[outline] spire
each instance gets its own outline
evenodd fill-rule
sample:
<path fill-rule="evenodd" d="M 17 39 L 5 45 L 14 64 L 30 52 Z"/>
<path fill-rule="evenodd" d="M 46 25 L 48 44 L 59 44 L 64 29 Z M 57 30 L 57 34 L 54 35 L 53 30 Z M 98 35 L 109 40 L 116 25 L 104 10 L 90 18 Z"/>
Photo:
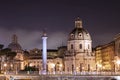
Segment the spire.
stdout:
<path fill-rule="evenodd" d="M 16 35 L 14 34 L 12 37 L 12 43 L 17 43 L 18 41 L 18 39 Z"/>
<path fill-rule="evenodd" d="M 78 17 L 75 21 L 75 28 L 82 28 L 82 20 Z"/>

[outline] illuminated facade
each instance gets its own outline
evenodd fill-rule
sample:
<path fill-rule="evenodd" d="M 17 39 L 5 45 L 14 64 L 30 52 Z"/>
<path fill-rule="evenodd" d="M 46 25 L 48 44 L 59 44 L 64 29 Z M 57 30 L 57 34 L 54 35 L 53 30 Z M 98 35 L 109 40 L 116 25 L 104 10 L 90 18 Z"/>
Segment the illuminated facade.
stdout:
<path fill-rule="evenodd" d="M 120 33 L 116 35 L 114 39 L 115 41 L 115 60 L 114 61 L 116 66 L 114 67 L 116 67 L 116 71 L 119 71 L 120 69 Z"/>
<path fill-rule="evenodd" d="M 18 71 L 24 69 L 24 64 L 23 59 L 24 61 L 24 56 L 23 51 L 21 46 L 18 42 L 18 37 L 14 34 L 12 37 L 12 42 L 8 45 L 8 49 L 9 47 L 12 51 L 17 53 L 16 56 L 15 56 L 13 61 L 14 61 L 13 65 L 13 69 L 16 70 L 17 68 Z M 12 65 L 12 64 L 11 63 L 11 65 Z"/>
<path fill-rule="evenodd" d="M 116 55 L 120 58 L 120 32 L 119 34 L 115 36 L 115 51 Z"/>
<path fill-rule="evenodd" d="M 120 34 L 117 34 L 112 42 L 110 42 L 110 43 L 99 46 L 98 45 L 95 49 L 95 58 L 98 71 L 102 70 L 105 71 L 119 71 L 120 69 L 119 64 L 120 66 L 120 54 L 119 56 L 120 52 Z"/>
<path fill-rule="evenodd" d="M 29 66 L 34 67 L 41 72 L 44 70 L 48 72 L 49 73 L 60 73 L 63 71 L 67 73 L 81 72 L 86 71 L 90 72 L 93 71 L 117 71 L 120 69 L 119 64 L 120 66 L 120 34 L 117 35 L 113 41 L 107 44 L 99 46 L 97 46 L 93 52 L 92 47 L 92 40 L 90 35 L 87 30 L 83 28 L 82 23 L 82 19 L 81 21 L 78 17 L 77 20 L 75 22 L 75 28 L 69 33 L 68 37 L 67 46 L 63 46 L 58 48 L 59 49 L 52 50 L 54 49 L 47 49 L 47 37 L 45 33 L 42 37 L 43 41 L 43 49 L 39 49 L 35 48 L 36 49 L 29 50 L 27 54 L 22 49 L 22 48 L 18 42 L 18 39 L 16 35 L 13 35 L 12 37 L 12 41 L 8 46 L 11 50 L 17 53 L 13 60 L 5 61 L 6 57 L 2 56 L 1 55 L 2 59 L 1 63 L 5 65 L 3 65 L 2 64 L 1 69 L 7 69 L 7 70 L 11 69 L 14 71 L 24 70 L 25 66 Z"/>
<path fill-rule="evenodd" d="M 81 20 L 78 18 L 75 22 L 75 27 L 69 35 L 69 37 L 67 47 L 67 51 L 64 58 L 65 70 L 65 72 L 76 72 L 87 71 L 91 71 L 95 70 L 95 58 L 93 53 L 92 55 L 92 41 L 90 35 L 87 30 L 85 30 L 82 26 L 82 20 Z"/>
<path fill-rule="evenodd" d="M 102 57 L 101 46 L 97 46 L 95 49 L 95 58 L 96 66 L 96 70 L 99 71 L 102 69 Z"/>
<path fill-rule="evenodd" d="M 114 42 L 115 41 L 112 42 L 102 46 L 102 70 L 109 71 L 113 70 L 114 72 L 114 63 L 115 51 L 114 44 L 115 46 Z"/>
<path fill-rule="evenodd" d="M 66 47 L 63 46 L 63 47 L 58 48 L 58 50 L 48 49 L 47 52 L 47 68 L 46 69 L 48 73 L 55 73 L 55 72 L 59 73 L 64 70 L 64 67 L 62 55 L 58 53 L 62 53 L 65 49 L 66 51 Z M 42 71 L 43 70 L 42 65 L 42 50 L 36 49 L 36 48 L 32 50 L 30 50 L 29 54 L 28 65 L 32 67 L 34 66 L 35 67 L 38 69 L 40 70 L 38 71 Z"/>
<path fill-rule="evenodd" d="M 115 61 L 114 63 L 115 57 L 115 42 L 113 41 L 107 44 L 96 47 L 95 52 L 96 57 L 95 55 L 96 58 L 95 61 L 96 59 L 97 70 L 100 71 L 100 70 L 107 71 L 115 71 Z"/>
<path fill-rule="evenodd" d="M 44 46 L 42 50 L 38 49 L 34 49 L 29 51 L 29 55 L 25 56 L 25 52 L 24 55 L 24 60 L 20 60 L 18 61 L 23 62 L 24 65 L 23 66 L 24 68 L 27 64 L 27 66 L 32 66 L 36 67 L 39 71 L 41 71 L 45 68 L 47 72 L 51 73 L 58 72 L 58 73 L 62 71 L 69 72 L 69 73 L 74 72 L 90 71 L 94 71 L 96 69 L 95 62 L 95 56 L 93 52 L 92 54 L 92 42 L 91 37 L 87 30 L 85 30 L 82 26 L 82 21 L 78 18 L 75 22 L 75 27 L 69 35 L 68 38 L 69 36 L 68 40 L 67 47 L 66 46 L 60 47 L 56 50 L 50 50 L 48 49 L 47 51 L 46 38 L 47 38 L 46 35 L 44 39 L 44 37 L 42 37 L 43 41 L 43 46 Z M 43 53 L 42 52 L 44 53 L 42 54 L 47 54 L 46 56 L 41 54 Z M 46 66 L 47 67 L 43 67 L 43 65 L 45 66 L 44 64 L 46 64 Z"/>
<path fill-rule="evenodd" d="M 5 71 L 12 71 L 16 72 L 20 70 L 24 69 L 24 56 L 22 48 L 18 42 L 18 39 L 16 35 L 14 34 L 12 37 L 12 41 L 8 46 L 9 50 L 10 48 L 12 52 L 16 52 L 16 56 L 14 57 L 13 58 L 8 56 L 8 58 L 6 55 L 2 55 L 0 56 L 1 58 L 1 64 L 4 64 L 2 65 L 1 66 L 1 70 L 3 71 L 7 70 Z"/>

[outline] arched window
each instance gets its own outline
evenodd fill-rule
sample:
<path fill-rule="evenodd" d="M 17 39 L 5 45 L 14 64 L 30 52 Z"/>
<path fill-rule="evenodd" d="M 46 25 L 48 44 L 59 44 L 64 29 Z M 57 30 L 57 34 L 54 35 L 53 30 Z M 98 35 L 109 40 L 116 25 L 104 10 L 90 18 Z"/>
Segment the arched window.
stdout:
<path fill-rule="evenodd" d="M 79 48 L 82 49 L 82 44 L 81 45 L 80 43 Z"/>
<path fill-rule="evenodd" d="M 73 44 L 71 44 L 71 49 L 73 49 Z"/>

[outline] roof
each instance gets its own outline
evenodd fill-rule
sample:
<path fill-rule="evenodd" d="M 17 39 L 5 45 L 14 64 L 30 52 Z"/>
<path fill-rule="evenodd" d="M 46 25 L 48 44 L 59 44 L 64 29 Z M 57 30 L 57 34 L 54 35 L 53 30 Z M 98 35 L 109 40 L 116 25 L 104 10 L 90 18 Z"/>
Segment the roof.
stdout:
<path fill-rule="evenodd" d="M 9 44 L 8 47 L 9 48 L 12 50 L 22 50 L 22 49 L 19 43 L 13 43 L 13 42 Z"/>
<path fill-rule="evenodd" d="M 69 35 L 69 40 L 91 40 L 91 37 L 87 30 L 86 30 L 83 28 L 74 28 L 70 34 Z"/>

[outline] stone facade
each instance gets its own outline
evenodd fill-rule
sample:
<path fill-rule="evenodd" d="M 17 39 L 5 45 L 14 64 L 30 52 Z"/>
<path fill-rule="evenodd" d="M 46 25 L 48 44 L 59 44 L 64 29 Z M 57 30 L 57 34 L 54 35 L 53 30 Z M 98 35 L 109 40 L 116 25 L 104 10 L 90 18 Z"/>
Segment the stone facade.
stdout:
<path fill-rule="evenodd" d="M 64 46 L 60 47 L 56 50 L 49 50 L 48 48 L 47 53 L 47 69 L 48 73 L 52 73 L 56 72 L 58 73 L 64 71 L 67 73 L 77 72 L 84 71 L 94 71 L 96 69 L 95 62 L 95 56 L 92 52 L 92 41 L 89 33 L 83 28 L 82 27 L 82 21 L 79 19 L 78 18 L 75 22 L 75 29 L 73 29 L 73 30 L 69 35 L 67 46 L 68 47 Z M 42 68 L 42 50 L 36 49 L 32 49 L 34 50 L 30 50 L 30 53 L 28 61 L 28 65 L 37 67 L 41 72 Z M 38 52 L 39 52 L 39 54 L 35 53 Z"/>
<path fill-rule="evenodd" d="M 115 50 L 116 56 L 120 57 L 120 32 L 119 34 L 115 36 L 114 41 L 115 39 Z"/>
<path fill-rule="evenodd" d="M 48 49 L 47 52 L 47 71 L 50 73 L 60 72 L 65 71 L 66 73 L 70 73 L 86 71 L 102 71 L 100 70 L 107 71 L 117 71 L 119 70 L 120 60 L 120 34 L 116 35 L 113 41 L 109 43 L 99 46 L 96 47 L 94 51 L 92 51 L 92 41 L 91 37 L 89 33 L 86 29 L 83 28 L 82 23 L 82 19 L 81 21 L 78 17 L 76 21 L 75 19 L 75 26 L 73 30 L 69 33 L 67 42 L 67 46 L 63 46 L 58 48 L 59 49 L 51 49 L 53 50 Z M 23 70 L 27 64 L 28 67 L 29 66 L 34 66 L 39 69 L 40 72 L 42 69 L 42 49 L 38 49 L 36 48 L 29 51 L 27 52 L 29 53 L 26 57 L 26 55 L 22 49 L 21 45 L 18 43 L 18 39 L 16 35 L 13 35 L 12 37 L 12 41 L 8 46 L 8 48 L 12 49 L 13 52 L 14 50 L 17 54 L 14 58 L 13 62 L 11 63 L 10 61 L 6 63 L 10 65 L 13 64 L 12 66 L 14 70 Z M 5 64 L 5 61 L 3 60 L 7 59 L 3 56 L 2 57 L 2 62 L 0 63 Z M 2 68 L 6 68 L 3 65 L 2 66 Z"/>
<path fill-rule="evenodd" d="M 120 61 L 119 54 L 120 50 L 119 52 L 120 48 L 120 34 L 119 34 L 117 35 L 116 35 L 113 41 L 109 43 L 99 46 L 98 45 L 95 49 L 95 58 L 98 72 L 99 71 L 101 70 L 106 71 L 116 71 L 114 72 L 119 71 L 119 69 Z"/>
<path fill-rule="evenodd" d="M 66 49 L 63 49 L 63 47 L 62 47 L 57 50 L 51 50 L 53 49 L 49 50 L 51 49 L 47 50 L 47 72 L 51 74 L 52 73 L 58 72 L 58 73 L 62 71 L 63 71 L 64 67 L 63 60 L 64 59 L 60 57 L 63 55 L 60 55 L 60 53 L 64 50 Z M 42 70 L 42 51 L 38 49 L 32 49 L 34 50 L 30 50 L 30 52 L 29 57 L 27 62 L 29 63 L 26 65 L 33 67 L 34 66 L 39 69 L 40 73 Z M 60 50 L 62 49 L 62 51 Z"/>
<path fill-rule="evenodd" d="M 82 26 L 82 21 L 78 18 L 75 22 L 75 27 L 69 35 L 67 47 L 67 51 L 64 58 L 65 70 L 65 72 L 74 72 L 89 71 L 94 71 L 95 69 L 95 58 L 93 54 L 92 56 L 92 41 L 90 35 L 87 31 L 88 30 L 85 30 Z"/>

